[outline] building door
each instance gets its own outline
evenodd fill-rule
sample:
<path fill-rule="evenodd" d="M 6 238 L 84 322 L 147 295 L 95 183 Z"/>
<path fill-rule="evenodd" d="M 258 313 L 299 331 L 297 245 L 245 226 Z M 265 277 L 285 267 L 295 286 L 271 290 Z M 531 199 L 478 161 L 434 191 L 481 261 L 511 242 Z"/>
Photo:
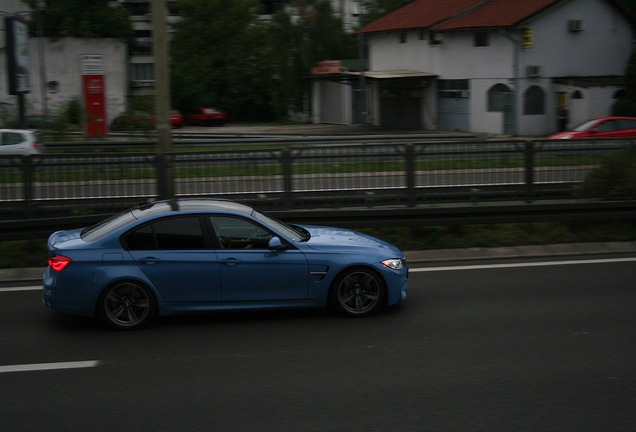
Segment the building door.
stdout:
<path fill-rule="evenodd" d="M 438 129 L 444 131 L 469 132 L 469 80 L 438 80 Z"/>
<path fill-rule="evenodd" d="M 514 93 L 510 92 L 504 94 L 504 108 L 503 112 L 504 122 L 504 135 L 516 135 L 515 118 L 515 100 Z"/>
<path fill-rule="evenodd" d="M 421 120 L 422 116 L 423 92 L 419 83 L 411 80 L 398 80 L 382 84 L 380 91 L 380 125 L 386 127 L 406 129 L 422 129 L 422 124 Z"/>
<path fill-rule="evenodd" d="M 344 103 L 343 92 L 348 90 L 348 86 L 338 83 L 326 81 L 321 84 L 321 93 L 321 123 L 346 124 L 346 121 L 344 117 Z"/>

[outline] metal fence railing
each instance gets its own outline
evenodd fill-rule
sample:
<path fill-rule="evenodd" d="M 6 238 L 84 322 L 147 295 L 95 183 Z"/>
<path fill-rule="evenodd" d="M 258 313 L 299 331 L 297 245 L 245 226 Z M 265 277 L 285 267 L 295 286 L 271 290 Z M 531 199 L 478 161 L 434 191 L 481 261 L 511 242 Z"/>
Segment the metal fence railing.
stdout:
<path fill-rule="evenodd" d="M 531 140 L 448 142 L 391 142 L 387 138 L 386 142 L 300 145 L 255 145 L 241 149 L 181 151 L 167 155 L 174 174 L 174 190 L 177 197 L 213 196 L 257 203 L 260 207 L 297 208 L 364 206 L 399 203 L 405 204 L 532 200 L 569 197 L 591 170 L 600 165 L 607 156 L 632 143 L 631 139 L 593 140 Z M 167 179 L 158 178 L 158 155 L 148 152 L 82 152 L 78 153 L 50 153 L 28 156 L 0 155 L 0 217 L 6 218 L 35 213 L 51 215 L 116 210 L 158 197 L 159 184 Z"/>

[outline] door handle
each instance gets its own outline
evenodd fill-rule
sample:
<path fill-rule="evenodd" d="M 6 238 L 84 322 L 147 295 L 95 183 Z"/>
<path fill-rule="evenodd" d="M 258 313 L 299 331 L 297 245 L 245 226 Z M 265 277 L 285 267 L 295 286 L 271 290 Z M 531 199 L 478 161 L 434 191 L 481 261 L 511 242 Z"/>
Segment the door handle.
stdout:
<path fill-rule="evenodd" d="M 235 265 L 240 263 L 242 262 L 238 259 L 234 258 L 229 258 L 225 259 L 221 259 L 220 261 L 222 264 L 231 265 Z"/>
<path fill-rule="evenodd" d="M 154 264 L 161 261 L 160 259 L 153 257 L 145 257 L 147 258 L 143 258 L 139 259 L 140 262 L 146 264 Z"/>

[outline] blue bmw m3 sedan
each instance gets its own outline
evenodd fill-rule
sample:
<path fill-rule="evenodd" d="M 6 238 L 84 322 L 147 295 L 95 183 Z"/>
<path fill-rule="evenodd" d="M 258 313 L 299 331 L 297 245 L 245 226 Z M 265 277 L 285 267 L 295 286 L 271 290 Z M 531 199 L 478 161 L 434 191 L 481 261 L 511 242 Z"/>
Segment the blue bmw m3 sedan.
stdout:
<path fill-rule="evenodd" d="M 353 317 L 369 316 L 387 305 L 395 304 L 406 298 L 408 271 L 403 253 L 394 246 L 371 236 L 339 228 L 286 224 L 249 206 L 230 201 L 214 199 L 177 199 L 142 204 L 88 228 L 53 233 L 48 240 L 49 264 L 43 275 L 43 300 L 46 306 L 64 313 L 98 317 L 111 327 L 118 329 L 137 329 L 147 324 L 156 316 L 206 311 L 277 308 L 323 307 L 331 305 L 341 314 Z"/>

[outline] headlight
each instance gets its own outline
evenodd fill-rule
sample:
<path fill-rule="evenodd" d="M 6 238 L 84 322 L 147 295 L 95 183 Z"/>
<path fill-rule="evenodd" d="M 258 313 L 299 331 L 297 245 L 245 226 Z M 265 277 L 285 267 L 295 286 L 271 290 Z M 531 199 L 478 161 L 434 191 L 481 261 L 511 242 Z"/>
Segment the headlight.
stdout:
<path fill-rule="evenodd" d="M 561 137 L 559 138 L 561 139 L 571 139 L 573 135 L 566 135 Z"/>
<path fill-rule="evenodd" d="M 395 270 L 399 270 L 403 267 L 404 263 L 404 259 L 389 259 L 381 262 L 386 267 L 388 267 Z"/>

